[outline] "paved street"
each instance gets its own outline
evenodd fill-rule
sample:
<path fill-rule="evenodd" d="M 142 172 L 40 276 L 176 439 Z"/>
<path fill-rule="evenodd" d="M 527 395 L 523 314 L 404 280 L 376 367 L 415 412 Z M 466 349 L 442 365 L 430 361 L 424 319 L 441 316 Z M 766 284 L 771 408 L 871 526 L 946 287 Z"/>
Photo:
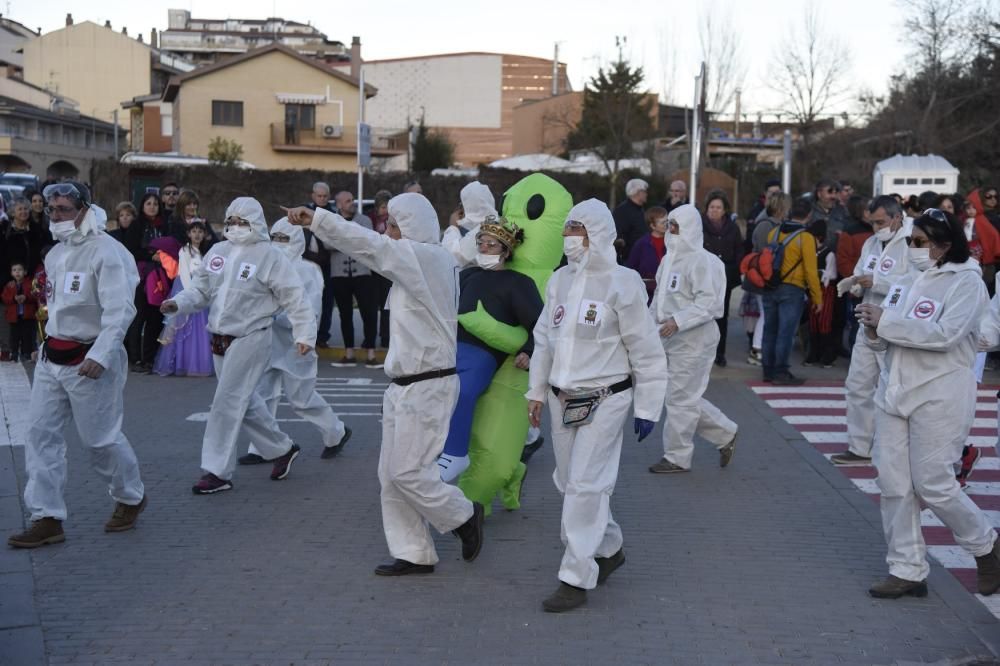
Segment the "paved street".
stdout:
<path fill-rule="evenodd" d="M 29 553 L 0 549 L 0 664 L 78 663 L 319 664 L 340 663 L 735 663 L 991 663 L 1000 648 L 1000 622 L 946 570 L 935 564 L 928 598 L 877 602 L 865 590 L 886 573 L 877 506 L 746 384 L 754 375 L 739 361 L 717 373 L 708 395 L 742 426 L 734 464 L 720 471 L 714 449 L 698 447 L 692 474 L 663 477 L 645 471 L 660 455 L 660 429 L 640 445 L 628 431 L 613 508 L 625 534 L 628 562 L 577 611 L 566 615 L 543 614 L 539 601 L 557 586 L 560 501 L 550 478 L 554 460 L 547 444 L 532 460 L 520 512 L 496 510 L 487 523 L 484 551 L 472 565 L 461 561 L 458 542 L 448 534 L 438 538 L 441 563 L 433 576 L 405 579 L 375 578 L 371 568 L 387 558 L 378 508 L 378 405 L 386 381 L 380 371 L 322 368 L 322 390 L 356 433 L 341 458 L 320 461 L 318 437 L 283 406 L 279 417 L 304 450 L 287 481 L 271 482 L 267 466 L 238 468 L 233 492 L 197 498 L 188 489 L 197 478 L 203 413 L 209 410 L 215 380 L 131 376 L 127 388 L 126 431 L 137 449 L 150 501 L 136 531 L 108 535 L 101 530 L 113 504 L 87 467 L 85 454 L 71 440 L 66 543 Z M 19 395 L 18 365 L 0 365 L 7 438 L 0 437 L 0 525 L 6 535 L 24 520 L 18 498 L 24 482 L 20 434 L 27 397 Z M 813 374 L 836 381 L 837 369 Z"/>

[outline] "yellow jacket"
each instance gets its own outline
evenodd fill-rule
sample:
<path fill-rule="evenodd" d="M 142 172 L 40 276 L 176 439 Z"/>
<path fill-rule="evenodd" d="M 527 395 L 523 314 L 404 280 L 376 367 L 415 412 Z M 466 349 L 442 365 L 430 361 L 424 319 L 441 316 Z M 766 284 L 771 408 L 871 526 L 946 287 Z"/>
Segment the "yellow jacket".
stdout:
<path fill-rule="evenodd" d="M 785 247 L 781 270 L 782 282 L 794 285 L 807 290 L 811 301 L 813 305 L 822 305 L 822 293 L 818 274 L 817 261 L 817 251 L 815 237 L 807 231 L 803 231 Z M 779 243 L 794 232 L 784 233 L 779 226 L 768 234 L 768 243 L 775 242 L 775 234 Z"/>

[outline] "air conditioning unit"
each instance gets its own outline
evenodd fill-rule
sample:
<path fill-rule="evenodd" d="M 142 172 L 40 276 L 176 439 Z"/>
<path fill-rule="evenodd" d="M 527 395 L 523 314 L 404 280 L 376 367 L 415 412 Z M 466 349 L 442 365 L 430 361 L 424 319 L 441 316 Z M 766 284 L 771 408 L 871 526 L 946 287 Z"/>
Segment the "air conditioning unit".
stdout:
<path fill-rule="evenodd" d="M 325 124 L 320 127 L 322 137 L 327 139 L 340 138 L 342 137 L 343 127 L 339 125 Z"/>

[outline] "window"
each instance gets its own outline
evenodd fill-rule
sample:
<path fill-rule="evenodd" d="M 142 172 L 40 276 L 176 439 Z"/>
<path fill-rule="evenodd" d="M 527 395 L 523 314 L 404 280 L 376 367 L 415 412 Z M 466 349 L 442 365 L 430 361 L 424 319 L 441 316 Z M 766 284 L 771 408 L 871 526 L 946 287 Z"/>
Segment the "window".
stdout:
<path fill-rule="evenodd" d="M 932 184 L 933 179 L 931 178 L 922 178 L 920 183 L 924 185 L 928 185 Z"/>
<path fill-rule="evenodd" d="M 311 130 L 315 129 L 315 105 L 311 104 L 302 104 L 290 103 L 285 105 L 285 120 L 286 126 L 290 126 L 302 130 Z"/>
<path fill-rule="evenodd" d="M 934 184 L 937 185 L 942 185 L 946 183 L 946 179 L 944 178 L 935 178 L 934 180 Z"/>
<path fill-rule="evenodd" d="M 243 102 L 239 101 L 224 101 L 212 100 L 212 125 L 221 126 L 230 126 L 243 127 Z"/>
<path fill-rule="evenodd" d="M 916 178 L 907 178 L 906 180 L 906 184 L 909 185 L 917 185 L 918 183 L 918 179 Z"/>
<path fill-rule="evenodd" d="M 903 178 L 894 178 L 893 180 L 893 184 L 896 185 L 901 185 L 905 184 L 905 182 Z"/>

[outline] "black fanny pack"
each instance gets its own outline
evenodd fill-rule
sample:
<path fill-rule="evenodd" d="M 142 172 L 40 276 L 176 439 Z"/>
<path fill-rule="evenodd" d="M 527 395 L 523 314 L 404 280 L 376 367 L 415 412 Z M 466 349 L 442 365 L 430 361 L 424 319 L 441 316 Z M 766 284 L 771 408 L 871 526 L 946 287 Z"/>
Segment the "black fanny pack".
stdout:
<path fill-rule="evenodd" d="M 211 334 L 211 347 L 213 355 L 224 356 L 229 347 L 236 338 L 232 336 L 216 334 Z"/>
<path fill-rule="evenodd" d="M 593 393 L 569 397 L 564 395 L 563 391 L 556 387 L 552 387 L 552 391 L 561 400 L 563 407 L 562 421 L 564 426 L 571 427 L 577 427 L 591 423 L 599 405 L 607 397 L 631 388 L 633 384 L 632 378 L 629 377 L 622 381 Z"/>
<path fill-rule="evenodd" d="M 446 369 L 431 371 L 402 377 L 392 378 L 392 383 L 402 386 L 406 386 L 415 383 L 432 379 L 447 377 L 457 374 L 457 369 L 454 367 Z"/>
<path fill-rule="evenodd" d="M 61 365 L 78 365 L 85 359 L 86 355 L 93 346 L 93 344 L 87 344 L 69 340 L 64 340 L 51 337 L 47 337 L 44 342 L 42 352 L 43 358 L 54 364 Z"/>

